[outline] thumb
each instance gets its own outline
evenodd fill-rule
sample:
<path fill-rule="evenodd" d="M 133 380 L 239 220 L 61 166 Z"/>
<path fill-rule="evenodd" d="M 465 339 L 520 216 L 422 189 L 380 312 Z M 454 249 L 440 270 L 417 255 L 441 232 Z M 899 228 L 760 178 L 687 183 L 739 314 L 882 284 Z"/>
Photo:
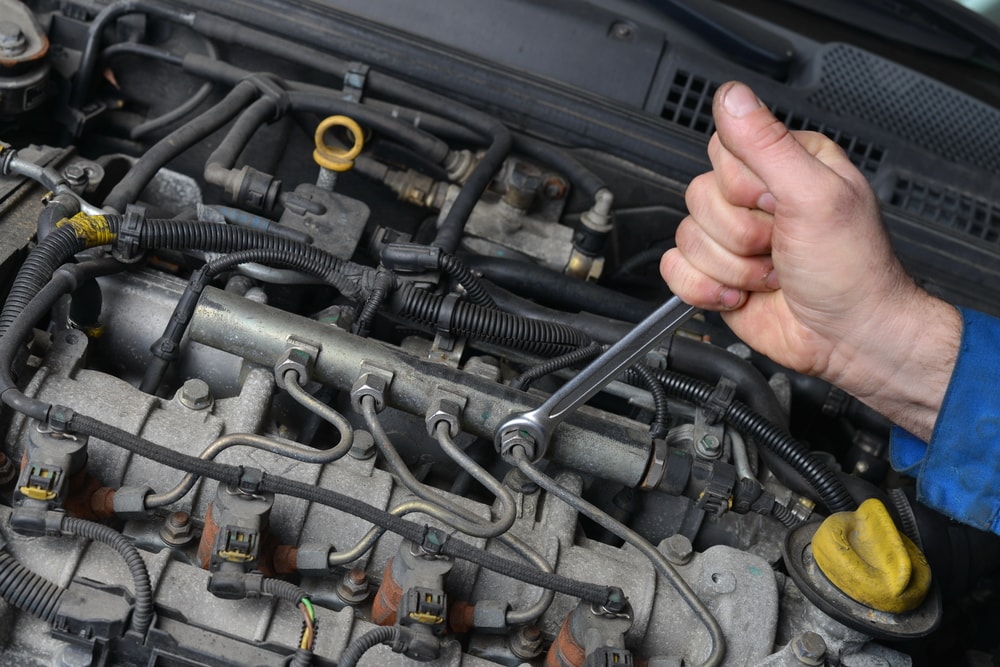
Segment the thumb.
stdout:
<path fill-rule="evenodd" d="M 767 109 L 747 85 L 737 82 L 731 82 L 721 86 L 714 97 L 713 112 L 718 137 L 723 147 L 740 161 L 763 182 L 767 189 L 776 199 L 794 201 L 802 191 L 802 184 L 830 175 L 827 167 L 796 139 L 786 126 Z"/>

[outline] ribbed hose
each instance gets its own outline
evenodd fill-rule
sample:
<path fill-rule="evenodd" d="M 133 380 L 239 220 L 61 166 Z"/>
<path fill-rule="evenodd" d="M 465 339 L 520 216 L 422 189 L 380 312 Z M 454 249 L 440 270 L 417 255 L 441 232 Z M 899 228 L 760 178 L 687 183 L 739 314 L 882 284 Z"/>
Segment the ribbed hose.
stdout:
<path fill-rule="evenodd" d="M 486 291 L 478 279 L 463 262 L 453 255 L 442 251 L 439 255 L 439 268 L 450 277 L 461 285 L 466 291 L 469 300 L 474 303 L 487 308 L 497 309 L 496 303 Z"/>
<path fill-rule="evenodd" d="M 65 226 L 56 229 L 50 233 L 30 252 L 19 270 L 0 314 L 0 338 L 6 334 L 15 318 L 50 279 L 55 270 L 77 253 L 86 248 L 84 240 L 78 237 L 72 228 Z"/>
<path fill-rule="evenodd" d="M 784 505 L 776 501 L 773 505 L 770 513 L 785 526 L 790 528 L 798 524 L 799 522 L 792 512 Z"/>
<path fill-rule="evenodd" d="M 577 330 L 558 323 L 532 319 L 496 310 L 487 309 L 472 303 L 457 300 L 449 302 L 447 297 L 438 296 L 404 284 L 394 295 L 390 305 L 396 313 L 430 327 L 442 328 L 455 335 L 461 335 L 546 357 L 558 355 L 589 344 L 590 339 Z M 443 308 L 451 306 L 450 316 Z"/>
<path fill-rule="evenodd" d="M 313 663 L 313 652 L 306 649 L 298 648 L 290 661 L 289 667 L 310 667 Z"/>
<path fill-rule="evenodd" d="M 247 249 L 260 249 L 272 251 L 282 258 L 292 257 L 304 269 L 320 277 L 350 298 L 357 298 L 359 290 L 356 280 L 342 274 L 349 265 L 357 273 L 360 269 L 317 248 L 256 230 L 213 223 L 149 219 L 143 225 L 139 240 L 140 249 L 186 250 L 195 249 L 211 252 L 229 253 Z M 15 278 L 8 297 L 0 314 L 0 338 L 6 333 L 11 323 L 40 289 L 47 283 L 56 269 L 85 248 L 108 243 L 117 237 L 123 216 L 103 215 L 107 228 L 99 232 L 79 232 L 73 225 L 65 225 L 52 232 L 30 253 Z"/>
<path fill-rule="evenodd" d="M 740 401 L 734 400 L 728 407 L 723 417 L 725 421 L 745 435 L 764 445 L 792 466 L 808 482 L 831 513 L 856 509 L 857 505 L 835 472 L 813 456 L 810 451 L 786 432 Z M 653 374 L 663 385 L 668 394 L 685 401 L 702 405 L 707 403 L 713 392 L 712 386 L 689 377 L 668 371 L 656 370 Z"/>
<path fill-rule="evenodd" d="M 641 362 L 630 368 L 639 377 L 643 385 L 651 394 L 654 404 L 654 416 L 650 425 L 650 436 L 655 439 L 667 437 L 668 429 L 669 410 L 668 405 L 668 395 L 662 383 L 656 378 L 651 370 Z"/>
<path fill-rule="evenodd" d="M 150 628 L 153 616 L 153 593 L 149 574 L 144 561 L 135 546 L 120 533 L 105 525 L 73 517 L 64 517 L 61 527 L 64 533 L 84 537 L 107 545 L 114 549 L 122 556 L 133 579 L 135 603 L 132 618 L 132 629 L 139 634 L 144 636 Z"/>
<path fill-rule="evenodd" d="M 308 597 L 307 592 L 294 584 L 283 580 L 267 577 L 263 577 L 262 582 L 262 589 L 264 593 L 289 602 L 297 607 L 303 599 Z M 293 656 L 290 665 L 294 667 L 309 667 L 313 662 L 313 650 L 299 647 Z"/>
<path fill-rule="evenodd" d="M 392 273 L 380 268 L 376 274 L 373 287 L 369 296 L 366 300 L 354 326 L 354 333 L 361 337 L 368 337 L 371 325 L 376 315 L 394 286 L 395 281 Z"/>
<path fill-rule="evenodd" d="M 361 658 L 371 649 L 381 644 L 398 642 L 401 638 L 402 632 L 398 626 L 380 626 L 354 639 L 347 647 L 343 653 L 337 667 L 356 667 Z"/>
<path fill-rule="evenodd" d="M 0 555 L 0 595 L 6 602 L 51 624 L 55 620 L 65 589 L 26 568 L 4 550 Z"/>
<path fill-rule="evenodd" d="M 510 382 L 510 386 L 515 389 L 522 390 L 527 390 L 533 382 L 547 375 L 572 366 L 583 361 L 592 359 L 604 351 L 604 346 L 596 342 L 591 342 L 590 344 L 546 361 L 527 369 L 520 375 Z"/>

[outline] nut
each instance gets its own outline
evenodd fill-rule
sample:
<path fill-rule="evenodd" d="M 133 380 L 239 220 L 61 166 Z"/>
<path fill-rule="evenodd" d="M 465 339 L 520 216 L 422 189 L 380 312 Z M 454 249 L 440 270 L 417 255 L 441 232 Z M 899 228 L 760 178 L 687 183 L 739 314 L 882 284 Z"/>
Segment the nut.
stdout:
<path fill-rule="evenodd" d="M 274 372 L 277 385 L 281 388 L 285 389 L 285 375 L 290 371 L 295 371 L 298 376 L 297 381 L 300 386 L 304 386 L 310 379 L 315 361 L 319 354 L 320 346 L 292 337 L 287 342 L 288 346 L 276 362 Z"/>
<path fill-rule="evenodd" d="M 502 432 L 498 445 L 499 452 L 504 460 L 513 463 L 511 459 L 515 449 L 521 448 L 527 458 L 531 459 L 535 451 L 535 441 L 527 432 L 515 427 Z"/>
<path fill-rule="evenodd" d="M 525 626 L 508 636 L 508 644 L 511 651 L 516 657 L 522 660 L 531 660 L 541 654 L 543 642 L 543 636 L 541 631 L 535 626 Z"/>
<path fill-rule="evenodd" d="M 212 407 L 214 400 L 210 388 L 206 382 L 200 379 L 193 378 L 186 381 L 177 394 L 178 401 L 184 406 L 192 410 L 205 410 Z"/>
<path fill-rule="evenodd" d="M 170 546 L 182 546 L 190 542 L 194 538 L 193 528 L 190 515 L 182 511 L 177 511 L 169 515 L 165 520 L 160 530 L 160 536 L 164 543 Z"/>
<path fill-rule="evenodd" d="M 369 591 L 369 584 L 366 572 L 362 567 L 355 567 L 344 574 L 336 589 L 337 596 L 346 604 L 351 605 L 357 605 L 362 603 L 367 599 Z"/>
<path fill-rule="evenodd" d="M 439 397 L 431 402 L 425 421 L 429 435 L 435 436 L 439 422 L 447 423 L 451 437 L 457 437 L 461 431 L 460 416 L 466 402 L 466 398 L 449 393 L 447 398 Z"/>
<path fill-rule="evenodd" d="M 352 405 L 356 411 L 361 412 L 362 399 L 366 397 L 370 397 L 374 399 L 376 412 L 380 412 L 385 406 L 385 394 L 389 385 L 389 380 L 379 374 L 371 372 L 365 372 L 355 382 L 351 390 L 351 399 Z"/>

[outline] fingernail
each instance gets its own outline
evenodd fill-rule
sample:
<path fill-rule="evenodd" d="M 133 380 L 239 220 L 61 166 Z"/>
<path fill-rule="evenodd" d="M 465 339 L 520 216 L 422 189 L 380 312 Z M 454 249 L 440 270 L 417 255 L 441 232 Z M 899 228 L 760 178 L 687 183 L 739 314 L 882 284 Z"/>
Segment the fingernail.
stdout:
<path fill-rule="evenodd" d="M 742 117 L 763 106 L 760 101 L 749 87 L 740 83 L 736 83 L 729 88 L 724 97 L 723 104 L 727 112 L 731 115 L 738 118 Z"/>
<path fill-rule="evenodd" d="M 774 290 L 779 288 L 780 286 L 776 270 L 772 269 L 766 277 L 765 282 L 765 287 Z"/>
<path fill-rule="evenodd" d="M 757 201 L 757 208 L 765 212 L 773 214 L 776 208 L 776 199 L 771 193 L 766 192 L 760 196 Z"/>
<path fill-rule="evenodd" d="M 741 291 L 733 288 L 726 288 L 721 292 L 719 300 L 723 308 L 731 310 L 738 307 L 742 303 L 743 296 Z"/>

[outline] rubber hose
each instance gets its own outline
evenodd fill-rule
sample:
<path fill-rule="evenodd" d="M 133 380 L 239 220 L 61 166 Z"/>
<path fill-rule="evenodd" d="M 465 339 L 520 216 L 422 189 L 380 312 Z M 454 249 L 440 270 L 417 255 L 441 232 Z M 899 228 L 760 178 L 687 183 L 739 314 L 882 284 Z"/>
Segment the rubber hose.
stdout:
<path fill-rule="evenodd" d="M 100 40 L 105 27 L 118 17 L 132 13 L 142 13 L 161 18 L 183 25 L 193 25 L 194 15 L 176 10 L 169 7 L 140 0 L 122 0 L 106 6 L 96 15 L 87 29 L 86 41 L 81 55 L 79 67 L 74 83 L 71 99 L 71 107 L 82 108 L 85 103 L 99 54 Z"/>
<path fill-rule="evenodd" d="M 381 644 L 398 642 L 402 637 L 402 630 L 397 626 L 380 626 L 352 640 L 343 653 L 337 667 L 356 667 L 361 658 L 371 649 Z"/>
<path fill-rule="evenodd" d="M 543 356 L 555 356 L 589 344 L 590 340 L 579 331 L 558 323 L 526 318 L 496 310 L 487 309 L 472 303 L 460 301 L 455 302 L 450 316 L 445 315 L 446 322 L 442 322 L 442 313 L 447 297 L 438 296 L 404 284 L 394 293 L 390 306 L 394 312 L 432 328 L 443 328 L 454 335 L 462 335 Z"/>
<path fill-rule="evenodd" d="M 547 375 L 572 366 L 580 362 L 592 359 L 604 351 L 604 346 L 596 342 L 591 342 L 590 344 L 554 358 L 545 361 L 524 371 L 510 383 L 511 387 L 520 390 L 526 390 L 535 381 Z"/>
<path fill-rule="evenodd" d="M 18 271 L 6 300 L 0 313 L 0 338 L 5 336 L 15 318 L 50 279 L 55 270 L 77 253 L 85 249 L 85 244 L 68 225 L 54 230 L 31 251 Z"/>
<path fill-rule="evenodd" d="M 784 505 L 779 502 L 775 501 L 771 510 L 771 514 L 785 526 L 791 528 L 798 524 L 799 522 L 792 512 Z"/>
<path fill-rule="evenodd" d="M 658 304 L 647 302 L 595 284 L 578 280 L 564 274 L 530 262 L 475 255 L 461 255 L 468 267 L 480 273 L 489 281 L 513 292 L 525 295 L 564 310 L 577 310 L 634 323 L 638 322 L 655 310 Z"/>
<path fill-rule="evenodd" d="M 643 363 L 637 363 L 630 369 L 637 374 L 641 382 L 651 395 L 654 403 L 654 416 L 650 425 L 650 436 L 654 439 L 665 438 L 668 432 L 669 409 L 668 404 L 668 395 L 664 387 L 653 374 L 651 370 Z"/>
<path fill-rule="evenodd" d="M 149 574 L 144 561 L 136 547 L 120 533 L 105 525 L 73 517 L 64 517 L 61 528 L 65 533 L 83 537 L 106 544 L 114 549 L 122 556 L 134 582 L 134 608 L 131 621 L 133 630 L 144 636 L 151 626 L 153 615 L 153 593 Z"/>
<path fill-rule="evenodd" d="M 4 550 L 0 554 L 0 595 L 6 602 L 51 624 L 55 621 L 58 610 L 66 590 L 36 573 L 29 570 Z"/>
<path fill-rule="evenodd" d="M 321 277 L 349 298 L 357 298 L 360 290 L 355 280 L 341 274 L 348 267 L 353 267 L 356 273 L 362 269 L 317 248 L 255 230 L 213 223 L 172 220 L 145 220 L 139 239 L 139 248 L 145 249 L 182 250 L 196 249 L 211 252 L 232 252 L 250 248 L 272 250 L 283 256 L 302 256 L 296 260 L 315 269 Z M 12 321 L 45 284 L 57 268 L 88 246 L 84 239 L 77 237 L 76 231 L 67 224 L 54 231 L 30 253 L 15 278 L 8 297 L 0 314 L 0 337 L 6 334 Z M 116 237 L 122 221 L 122 216 L 106 215 L 105 218 L 110 235 Z"/>
<path fill-rule="evenodd" d="M 134 165 L 126 175 L 111 191 L 103 202 L 104 207 L 123 212 L 127 204 L 137 200 L 142 191 L 159 170 L 173 159 L 227 123 L 238 113 L 249 105 L 258 95 L 257 87 L 248 81 L 241 81 L 218 103 L 200 115 L 173 131 L 151 147 Z"/>
<path fill-rule="evenodd" d="M 358 317 L 354 329 L 355 333 L 361 337 L 367 337 L 370 331 L 370 327 L 378 311 L 394 286 L 394 279 L 391 273 L 380 268 L 376 274 L 373 288 Z"/>
<path fill-rule="evenodd" d="M 462 261 L 450 253 L 442 252 L 438 256 L 438 268 L 462 286 L 465 290 L 470 301 L 484 307 L 494 309 L 498 306 L 482 285 L 479 280 Z"/>
<path fill-rule="evenodd" d="M 238 158 L 260 127 L 274 119 L 276 112 L 275 101 L 268 97 L 261 97 L 253 102 L 240 114 L 216 148 L 206 160 L 206 173 L 210 171 L 210 166 L 215 165 L 227 170 L 233 168 Z"/>

